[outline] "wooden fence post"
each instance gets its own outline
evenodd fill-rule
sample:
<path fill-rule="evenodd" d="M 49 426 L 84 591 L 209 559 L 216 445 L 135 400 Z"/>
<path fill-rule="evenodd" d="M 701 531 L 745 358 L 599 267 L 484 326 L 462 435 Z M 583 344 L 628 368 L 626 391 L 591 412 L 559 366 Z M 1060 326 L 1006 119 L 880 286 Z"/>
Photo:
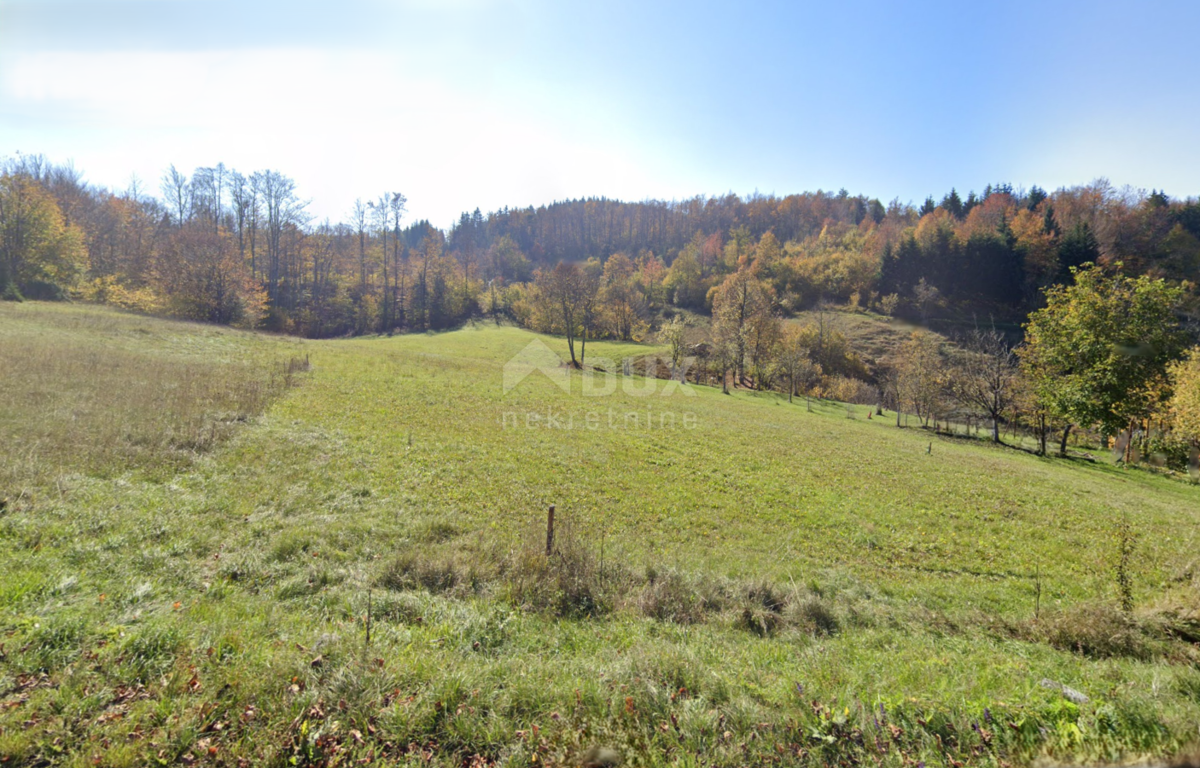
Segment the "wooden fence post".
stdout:
<path fill-rule="evenodd" d="M 551 504 L 549 507 L 547 522 L 546 547 L 546 553 L 547 557 L 551 556 L 553 548 L 555 505 Z"/>

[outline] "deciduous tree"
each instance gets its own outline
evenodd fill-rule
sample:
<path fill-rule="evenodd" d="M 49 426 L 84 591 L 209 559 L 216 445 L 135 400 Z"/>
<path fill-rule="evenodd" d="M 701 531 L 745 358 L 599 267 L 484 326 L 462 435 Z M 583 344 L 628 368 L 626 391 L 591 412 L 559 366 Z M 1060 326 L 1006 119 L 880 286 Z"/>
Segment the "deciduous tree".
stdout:
<path fill-rule="evenodd" d="M 1099 428 L 1105 436 L 1114 436 L 1129 425 L 1131 420 L 1146 415 L 1153 393 L 1166 377 L 1167 365 L 1181 354 L 1185 338 L 1173 314 L 1182 294 L 1180 288 L 1146 276 L 1134 278 L 1119 274 L 1107 274 L 1097 266 L 1074 270 L 1074 285 L 1051 287 L 1046 293 L 1046 306 L 1030 315 L 1021 356 L 1040 400 L 1052 414 L 1072 424 Z"/>

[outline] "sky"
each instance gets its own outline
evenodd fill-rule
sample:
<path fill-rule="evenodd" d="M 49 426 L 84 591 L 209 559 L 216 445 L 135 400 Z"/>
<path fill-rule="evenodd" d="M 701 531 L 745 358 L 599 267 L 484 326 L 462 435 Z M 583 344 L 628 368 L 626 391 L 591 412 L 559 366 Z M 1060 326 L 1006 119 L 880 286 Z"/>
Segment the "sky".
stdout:
<path fill-rule="evenodd" d="M 838 190 L 906 203 L 1001 182 L 1052 189 L 1100 179 L 1182 197 L 1200 195 L 1200 87 L 1195 56 L 1200 2 L 911 1 L 733 2 L 626 0 L 341 0 L 337 2 L 225 0 L 0 0 L 0 156 L 41 153 L 56 162 L 73 162 L 89 182 L 124 191 L 134 176 L 153 193 L 170 163 L 184 171 L 221 162 L 244 173 L 269 168 L 291 176 L 316 219 L 345 220 L 354 201 L 400 190 L 409 198 L 409 217 L 447 227 L 463 211 L 521 207 L 580 197 L 683 199 L 691 196 Z"/>

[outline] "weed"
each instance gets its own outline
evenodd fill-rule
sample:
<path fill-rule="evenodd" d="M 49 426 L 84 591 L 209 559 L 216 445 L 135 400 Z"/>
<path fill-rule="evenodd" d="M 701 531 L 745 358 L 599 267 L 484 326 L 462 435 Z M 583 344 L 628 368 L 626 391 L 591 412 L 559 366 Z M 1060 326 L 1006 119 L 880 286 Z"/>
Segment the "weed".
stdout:
<path fill-rule="evenodd" d="M 1116 569 L 1116 579 L 1121 608 L 1127 614 L 1132 613 L 1134 605 L 1133 591 L 1132 560 L 1136 545 L 1137 537 L 1126 514 L 1122 518 L 1117 528 L 1118 558 Z"/>
<path fill-rule="evenodd" d="M 795 602 L 788 606 L 787 618 L 792 625 L 807 633 L 822 636 L 828 636 L 837 633 L 840 628 L 840 622 L 835 613 L 825 600 L 815 595 L 810 595 Z"/>
<path fill-rule="evenodd" d="M 1147 661 L 1163 654 L 1163 644 L 1155 637 L 1151 627 L 1138 621 L 1127 613 L 1106 603 L 1093 603 L 1079 605 L 1044 617 L 1042 626 L 1032 636 L 1042 638 L 1051 645 L 1065 651 L 1074 652 L 1095 658 L 1129 658 Z"/>
<path fill-rule="evenodd" d="M 644 615 L 662 621 L 669 621 L 682 624 L 697 623 L 705 618 L 705 602 L 690 581 L 682 574 L 676 571 L 670 570 L 662 573 L 655 571 L 648 575 L 647 581 L 637 598 L 637 606 Z"/>
<path fill-rule="evenodd" d="M 423 589 L 435 594 L 452 590 L 465 580 L 465 576 L 458 564 L 449 557 L 418 553 L 414 551 L 407 551 L 395 557 L 379 578 L 379 584 L 389 589 L 398 590 Z"/>

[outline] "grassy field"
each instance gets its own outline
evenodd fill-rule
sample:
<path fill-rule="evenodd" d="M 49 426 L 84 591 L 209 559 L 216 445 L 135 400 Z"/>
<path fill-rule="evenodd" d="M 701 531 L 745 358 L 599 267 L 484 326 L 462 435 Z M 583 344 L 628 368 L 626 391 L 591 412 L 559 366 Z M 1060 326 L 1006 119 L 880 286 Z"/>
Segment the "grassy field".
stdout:
<path fill-rule="evenodd" d="M 1200 489 L 1178 480 L 1099 464 L 1056 460 L 895 425 L 858 405 L 790 403 L 774 395 L 569 373 L 570 392 L 537 371 L 506 392 L 506 364 L 540 338 L 522 330 L 481 325 L 439 335 L 305 342 L 65 306 L 0 304 L 0 499 L 0 762 L 43 765 L 248 764 L 580 764 L 592 746 L 614 749 L 628 765 L 844 764 L 1010 765 L 1039 759 L 1123 761 L 1174 755 L 1200 741 L 1200 548 Z M 588 344 L 589 362 L 648 354 L 645 345 Z M 1122 541 L 1136 610 L 1129 617 L 1116 609 Z M 541 538 L 547 504 L 558 506 L 559 551 L 546 559 Z M 565 354 L 563 340 L 539 340 Z"/>

